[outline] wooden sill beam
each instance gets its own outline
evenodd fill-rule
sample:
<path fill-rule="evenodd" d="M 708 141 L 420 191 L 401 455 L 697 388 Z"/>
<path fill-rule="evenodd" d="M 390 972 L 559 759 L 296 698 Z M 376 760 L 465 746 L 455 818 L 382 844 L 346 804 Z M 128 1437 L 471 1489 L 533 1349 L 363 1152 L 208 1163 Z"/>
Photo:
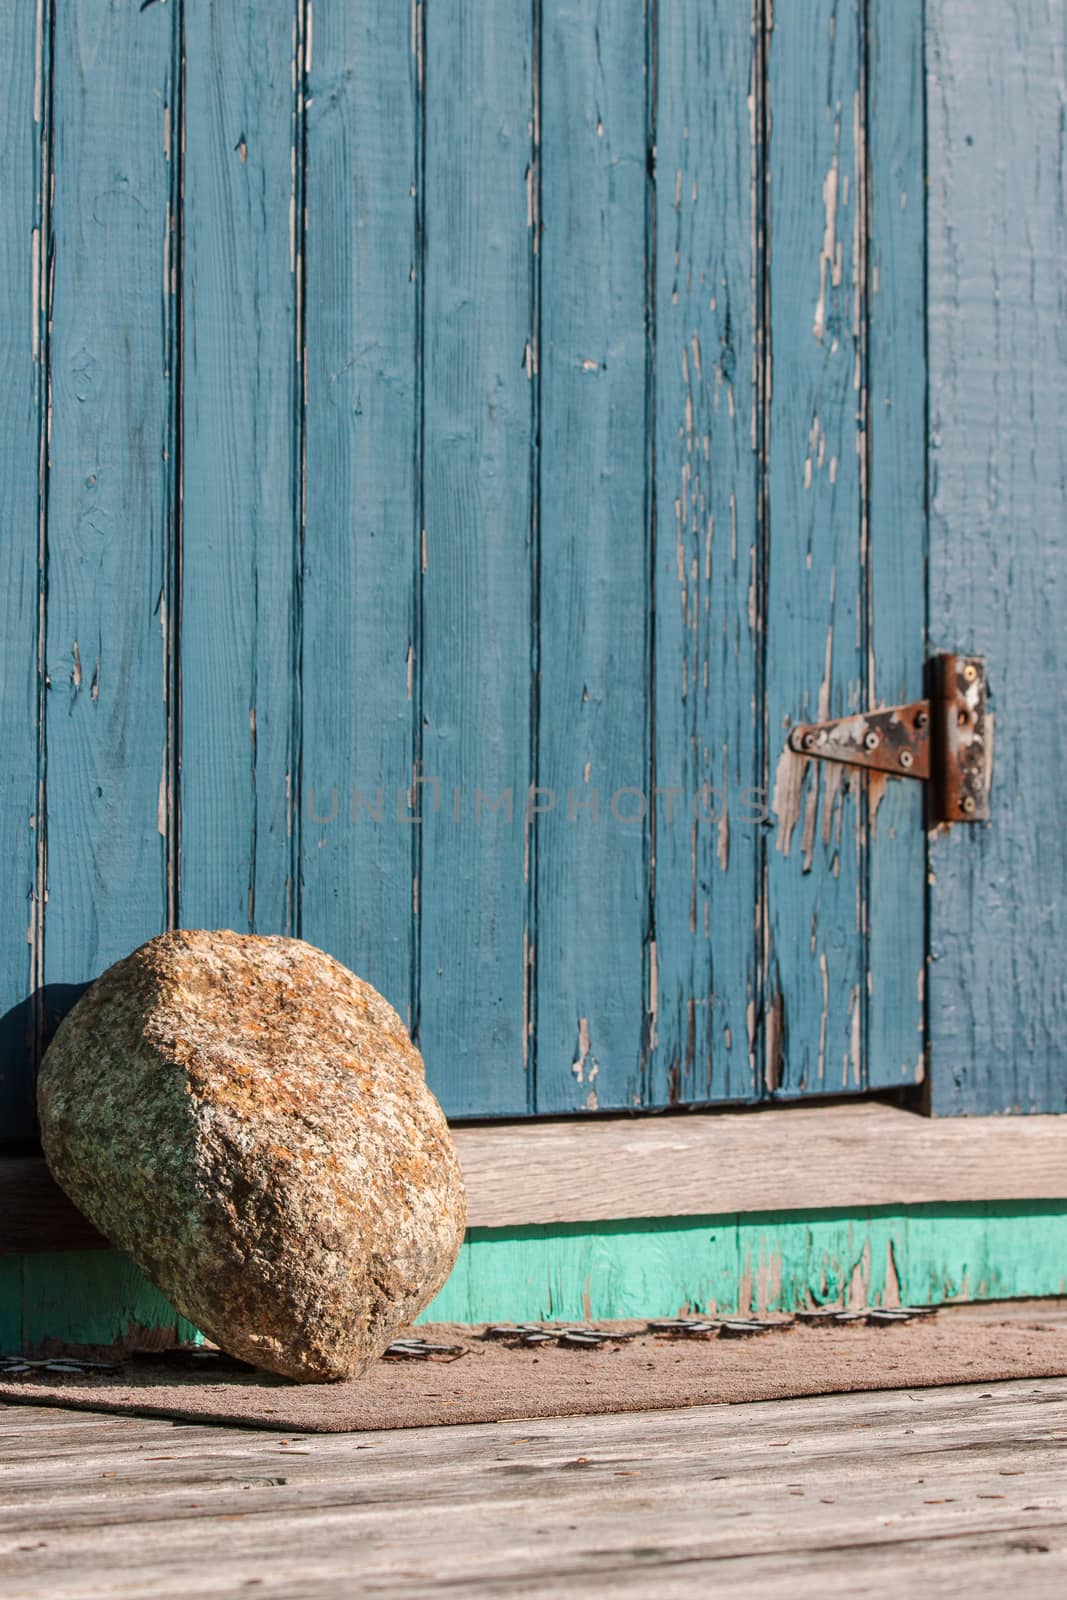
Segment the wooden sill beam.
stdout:
<path fill-rule="evenodd" d="M 456 1130 L 467 1182 L 472 1227 L 765 1211 L 792 1212 L 987 1200 L 1067 1199 L 1067 1115 L 932 1119 L 886 1104 L 870 1102 L 589 1122 L 538 1123 Z"/>
<path fill-rule="evenodd" d="M 786 1212 L 916 1205 L 929 1202 L 1026 1201 L 1067 1198 L 1067 1115 L 930 1119 L 887 1105 L 872 1102 L 826 1106 L 792 1106 L 753 1111 L 588 1121 L 502 1123 L 454 1130 L 469 1188 L 469 1226 L 481 1228 L 765 1211 Z M 41 1157 L 0 1159 L 0 1254 L 105 1248 L 106 1243 L 54 1184 Z"/>

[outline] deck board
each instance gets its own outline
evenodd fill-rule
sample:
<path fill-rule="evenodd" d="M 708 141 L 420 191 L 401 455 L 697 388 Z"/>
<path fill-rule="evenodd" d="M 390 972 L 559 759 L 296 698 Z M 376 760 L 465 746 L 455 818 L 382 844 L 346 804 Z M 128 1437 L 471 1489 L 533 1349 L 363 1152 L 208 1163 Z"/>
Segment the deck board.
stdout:
<path fill-rule="evenodd" d="M 0 1410 L 0 1576 L 13 1599 L 230 1593 L 259 1584 L 273 1596 L 463 1594 L 467 1595 L 692 1594 L 725 1581 L 747 1596 L 879 1594 L 921 1583 L 923 1593 L 1051 1594 L 1067 1579 L 1067 1379 L 909 1392 L 838 1396 L 669 1412 L 310 1438 L 23 1408 Z"/>

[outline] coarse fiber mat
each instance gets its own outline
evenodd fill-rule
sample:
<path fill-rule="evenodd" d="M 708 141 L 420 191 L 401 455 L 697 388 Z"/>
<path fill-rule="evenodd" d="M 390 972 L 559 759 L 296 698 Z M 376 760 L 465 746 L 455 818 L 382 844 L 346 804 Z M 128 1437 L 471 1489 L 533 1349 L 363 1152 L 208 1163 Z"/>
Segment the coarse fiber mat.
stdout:
<path fill-rule="evenodd" d="M 47 1371 L 41 1367 L 0 1375 L 0 1400 L 258 1427 L 289 1432 L 338 1432 L 673 1408 L 839 1392 L 932 1386 L 1067 1375 L 1067 1299 L 953 1305 L 912 1321 L 873 1327 L 861 1319 L 828 1326 L 799 1323 L 749 1337 L 682 1338 L 648 1331 L 646 1322 L 599 1323 L 597 1328 L 630 1333 L 629 1341 L 592 1348 L 565 1348 L 553 1343 L 524 1347 L 485 1338 L 483 1329 L 450 1324 L 422 1325 L 412 1331 L 421 1339 L 462 1349 L 427 1360 L 380 1360 L 359 1380 L 327 1385 L 297 1384 L 221 1360 L 216 1371 L 201 1370 L 213 1362 L 177 1352 L 139 1355 L 110 1352 L 115 1370 Z"/>

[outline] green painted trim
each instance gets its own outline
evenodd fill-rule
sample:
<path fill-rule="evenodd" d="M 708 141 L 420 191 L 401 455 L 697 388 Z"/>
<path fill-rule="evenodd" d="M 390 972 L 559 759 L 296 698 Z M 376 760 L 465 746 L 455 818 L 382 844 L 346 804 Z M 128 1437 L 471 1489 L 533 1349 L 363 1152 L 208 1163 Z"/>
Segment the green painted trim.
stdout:
<path fill-rule="evenodd" d="M 863 1212 L 828 1210 L 804 1214 L 773 1212 L 700 1218 L 649 1219 L 470 1230 L 451 1278 L 421 1319 L 456 1321 L 585 1319 L 674 1314 L 693 1307 L 710 1312 L 785 1310 L 809 1303 L 934 1303 L 1067 1294 L 1067 1205 L 1067 1200 L 873 1208 Z M 0 1259 L 0 1350 L 28 1349 L 48 1339 L 103 1345 L 147 1334 L 189 1339 L 194 1331 L 124 1258 L 109 1252 Z"/>
<path fill-rule="evenodd" d="M 495 1319 L 533 1320 L 669 1315 L 694 1307 L 707 1312 L 786 1310 L 810 1303 L 938 1303 L 1067 1293 L 1067 1201 L 1049 1202 L 989 1202 L 795 1214 L 772 1212 L 702 1218 L 660 1219 L 471 1230 L 451 1278 L 423 1319 L 474 1322 Z"/>
<path fill-rule="evenodd" d="M 197 1329 L 178 1314 L 127 1258 L 113 1251 L 38 1254 L 0 1259 L 0 1351 L 31 1349 L 50 1341 L 65 1344 L 102 1345 L 165 1345 L 198 1339 Z"/>

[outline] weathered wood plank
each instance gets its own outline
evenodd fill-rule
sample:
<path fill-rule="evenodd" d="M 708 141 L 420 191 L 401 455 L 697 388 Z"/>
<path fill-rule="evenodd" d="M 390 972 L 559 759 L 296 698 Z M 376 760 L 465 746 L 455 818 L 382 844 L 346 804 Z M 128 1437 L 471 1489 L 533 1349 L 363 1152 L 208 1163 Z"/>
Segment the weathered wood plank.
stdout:
<path fill-rule="evenodd" d="M 868 706 L 904 704 L 923 697 L 925 648 L 925 214 L 923 32 L 920 8 L 877 0 L 868 8 L 867 99 L 868 258 L 866 264 L 867 352 L 867 505 L 868 657 L 864 697 Z M 916 1082 L 924 1075 L 925 853 L 922 785 L 916 782 L 868 779 L 867 1003 L 864 1082 L 872 1089 Z"/>
<path fill-rule="evenodd" d="M 453 1516 L 461 1504 L 474 1516 L 485 1517 L 495 1499 L 516 1500 L 547 1510 L 568 1499 L 574 1511 L 587 1518 L 622 1464 L 640 1459 L 645 1492 L 662 1504 L 671 1489 L 681 1502 L 707 1480 L 709 1461 L 727 1471 L 715 1474 L 723 1512 L 763 1489 L 771 1496 L 797 1468 L 806 1477 L 813 1445 L 822 1447 L 825 1491 L 808 1510 L 816 1529 L 789 1528 L 798 1550 L 813 1554 L 818 1535 L 830 1549 L 849 1543 L 849 1515 L 870 1509 L 879 1492 L 879 1454 L 901 1450 L 903 1425 L 854 1427 L 867 1437 L 847 1440 L 841 1422 L 803 1427 L 801 1439 L 775 1440 L 772 1415 L 752 1440 L 703 1440 L 708 1456 L 655 1427 L 642 1439 L 631 1418 L 631 1440 L 641 1439 L 634 1455 L 622 1454 L 617 1442 L 593 1447 L 580 1483 L 568 1482 L 569 1440 L 588 1439 L 589 1418 L 576 1435 L 565 1429 L 566 1418 L 507 1423 L 534 1436 L 496 1440 L 492 1467 L 474 1438 L 463 1449 L 451 1427 L 430 1480 L 419 1429 L 404 1430 L 410 1450 L 406 1462 L 386 1433 L 371 1433 L 373 1458 L 359 1463 L 359 1481 L 375 1490 L 362 1504 L 352 1502 L 357 1436 L 343 1451 L 319 1454 L 319 1436 L 301 1437 L 298 1445 L 251 1430 L 244 1440 L 187 1439 L 188 1429 L 153 1446 L 153 1442 L 114 1444 L 77 1436 L 41 1469 L 17 1454 L 0 1477 L 6 1491 L 0 1526 L 11 1538 L 27 1529 L 79 1539 L 126 1504 L 129 1548 L 167 1538 L 198 1509 L 197 1495 L 210 1495 L 213 1517 L 252 1521 L 272 1514 L 302 1537 L 301 1519 L 317 1517 L 342 1534 L 381 1517 L 383 1500 L 400 1516 L 420 1503 L 446 1562 L 462 1552 Z M 1018 1516 L 1025 1495 L 1054 1496 L 1065 1480 L 1056 1460 L 1049 1417 L 1039 1423 L 1040 1454 L 1010 1437 L 1011 1422 L 1035 1424 L 1018 1405 L 988 1423 L 981 1405 L 971 1402 L 978 1416 L 938 1437 L 928 1428 L 912 1429 L 910 1484 L 895 1483 L 902 1507 L 941 1506 L 927 1513 L 931 1536 L 941 1518 L 969 1523 L 984 1510 L 994 1525 Z M 773 1530 L 776 1507 L 754 1510 L 759 1534 Z M 743 1531 L 719 1528 L 714 1542 L 730 1545 Z M 919 1493 L 931 1479 L 946 1497 L 932 1500 Z M 696 1407 L 674 1413 L 679 1421 L 711 1408 Z M 107 1462 L 112 1469 L 106 1478 L 92 1470 Z M 1026 1485 L 1005 1483 L 1013 1476 L 1026 1477 Z M 739 1424 L 736 1405 L 729 1408 L 735 1430 Z M 39 1446 L 54 1436 L 36 1431 Z"/>
<path fill-rule="evenodd" d="M 1062 1199 L 1067 1188 L 1067 1125 L 1053 1117 L 1032 1118 L 1021 1128 L 989 1118 L 948 1125 L 875 1103 L 829 1107 L 797 1106 L 745 1115 L 714 1115 L 605 1121 L 590 1125 L 565 1122 L 506 1128 L 455 1129 L 468 1189 L 471 1226 L 502 1226 L 525 1223 L 775 1210 L 787 1211 L 910 1204 L 935 1201 Z"/>
<path fill-rule="evenodd" d="M 958 1125 L 934 1122 L 891 1107 L 859 1104 L 830 1107 L 792 1107 L 745 1116 L 713 1115 L 668 1118 L 454 1130 L 469 1190 L 471 1226 L 763 1210 L 912 1204 L 927 1201 L 1063 1199 L 1067 1172 L 1067 1126 L 1053 1117 L 1030 1119 L 1022 1129 L 989 1117 Z"/>
<path fill-rule="evenodd" d="M 973 0 L 933 0 L 927 11 L 930 190 L 929 295 L 931 552 L 931 639 L 934 646 L 985 654 L 997 719 L 992 822 L 955 829 L 932 841 L 930 1009 L 933 1111 L 940 1113 L 1067 1111 L 1062 1022 L 1067 998 L 1067 837 L 1059 801 L 1067 766 L 1063 718 L 1047 710 L 1046 688 L 1058 683 L 1066 649 L 1067 571 L 1063 515 L 1067 460 L 1067 377 L 1062 273 L 1067 241 L 1064 195 L 1065 10 L 1062 0 L 1015 0 L 994 12 Z"/>
<path fill-rule="evenodd" d="M 769 122 L 768 267 L 769 317 L 766 627 L 766 728 L 778 831 L 767 852 L 765 920 L 765 1078 L 767 1090 L 781 1096 L 860 1089 L 863 1083 L 863 1012 L 866 986 L 862 779 L 846 767 L 806 760 L 783 750 L 790 722 L 830 718 L 858 710 L 864 690 L 866 584 L 859 537 L 863 507 L 863 218 L 862 36 L 856 0 L 808 0 L 776 8 L 768 42 L 767 99 Z"/>
<path fill-rule="evenodd" d="M 172 122 L 177 82 L 176 7 L 100 6 L 74 0 L 56 10 L 54 45 L 55 275 L 51 346 L 52 396 L 47 547 L 47 730 L 48 924 L 43 976 L 64 997 L 166 924 L 174 748 L 168 741 L 171 581 L 174 530 L 172 372 L 174 320 Z"/>
<path fill-rule="evenodd" d="M 721 1115 L 454 1129 L 468 1190 L 470 1226 L 485 1229 L 552 1223 L 776 1211 L 787 1212 L 978 1201 L 1003 1202 L 1008 1223 L 1012 1202 L 1066 1200 L 1067 1123 L 1052 1117 L 1031 1118 L 1023 1125 L 990 1117 L 959 1123 L 932 1121 L 881 1104 L 771 1109 L 748 1117 Z M 65 1199 L 39 1157 L 0 1161 L 0 1254 L 102 1247 L 104 1242 Z"/>
<path fill-rule="evenodd" d="M 531 1089 L 524 1046 L 530 937 L 524 815 L 531 770 L 533 520 L 532 469 L 535 406 L 534 231 L 528 226 L 528 173 L 536 154 L 536 114 L 531 12 L 501 5 L 475 14 L 458 0 L 436 0 L 425 11 L 424 498 L 420 628 L 414 668 L 421 694 L 420 853 L 415 886 L 420 952 L 416 1030 L 425 1055 L 429 1080 L 451 1114 L 506 1114 L 527 1110 Z M 512 808 L 478 809 L 480 793 L 493 805 L 510 793 Z"/>
<path fill-rule="evenodd" d="M 1050 1382 L 803 1399 L 671 1412 L 286 1440 L 229 1428 L 190 1427 L 117 1418 L 74 1419 L 21 1409 L 4 1422 L 20 1442 L 0 1472 L 7 1499 L 5 1572 L 27 1596 L 71 1597 L 139 1589 L 165 1594 L 233 1591 L 270 1568 L 272 1588 L 282 1595 L 335 1594 L 358 1561 L 362 1584 L 384 1594 L 429 1595 L 449 1588 L 472 1594 L 562 1596 L 611 1592 L 678 1595 L 728 1583 L 754 1596 L 878 1593 L 901 1580 L 930 1594 L 1015 1592 L 1036 1598 L 1054 1591 L 1067 1565 L 1067 1484 L 1061 1442 L 1065 1386 Z"/>
<path fill-rule="evenodd" d="M 626 0 L 602 24 L 568 0 L 549 0 L 541 7 L 540 148 L 532 176 L 533 228 L 540 227 L 538 368 L 540 416 L 538 547 L 538 783 L 555 796 L 554 809 L 538 816 L 532 846 L 536 910 L 534 941 L 535 1003 L 530 1021 L 536 1054 L 536 1108 L 542 1112 L 628 1106 L 640 1102 L 648 880 L 646 683 L 648 557 L 645 534 L 645 369 L 646 91 L 643 0 Z"/>
<path fill-rule="evenodd" d="M 182 473 L 184 505 L 180 629 L 182 666 L 181 919 L 185 926 L 283 933 L 293 926 L 288 912 L 289 840 L 287 793 L 293 671 L 290 612 L 293 584 L 293 384 L 296 284 L 290 229 L 294 161 L 293 16 L 280 11 L 267 20 L 251 5 L 188 0 L 183 9 L 186 57 L 181 127 L 170 131 L 171 161 L 184 157 L 182 281 L 184 325 Z"/>
<path fill-rule="evenodd" d="M 303 257 L 307 373 L 306 514 L 302 582 L 302 790 L 299 822 L 303 937 L 337 957 L 382 991 L 410 1026 L 414 1023 L 413 866 L 418 830 L 405 822 L 419 712 L 415 599 L 419 552 L 421 217 L 421 6 L 315 8 L 309 42 L 306 187 L 307 225 Z M 448 1051 L 438 1068 L 447 1086 Z"/>
<path fill-rule="evenodd" d="M 757 267 L 757 149 L 755 108 L 759 71 L 757 41 L 748 7 L 705 7 L 690 1 L 658 10 L 655 247 L 655 783 L 655 986 L 649 1098 L 657 1103 L 755 1098 L 758 1094 L 751 1033 L 757 982 L 754 924 L 760 843 L 751 790 L 760 783 L 756 763 L 758 617 L 756 611 L 757 463 L 757 326 L 760 285 Z"/>
<path fill-rule="evenodd" d="M 44 501 L 41 424 L 47 397 L 47 295 L 51 233 L 45 200 L 50 162 L 49 42 L 34 8 L 19 0 L 0 3 L 0 61 L 4 62 L 0 103 L 0 356 L 0 434 L 5 444 L 0 480 L 0 836 L 0 898 L 6 909 L 0 937 L 0 1138 L 25 1139 L 32 1132 L 35 1017 L 31 996 L 38 978 L 40 916 L 36 890 L 39 813 L 38 776 L 38 701 L 39 537 Z"/>

